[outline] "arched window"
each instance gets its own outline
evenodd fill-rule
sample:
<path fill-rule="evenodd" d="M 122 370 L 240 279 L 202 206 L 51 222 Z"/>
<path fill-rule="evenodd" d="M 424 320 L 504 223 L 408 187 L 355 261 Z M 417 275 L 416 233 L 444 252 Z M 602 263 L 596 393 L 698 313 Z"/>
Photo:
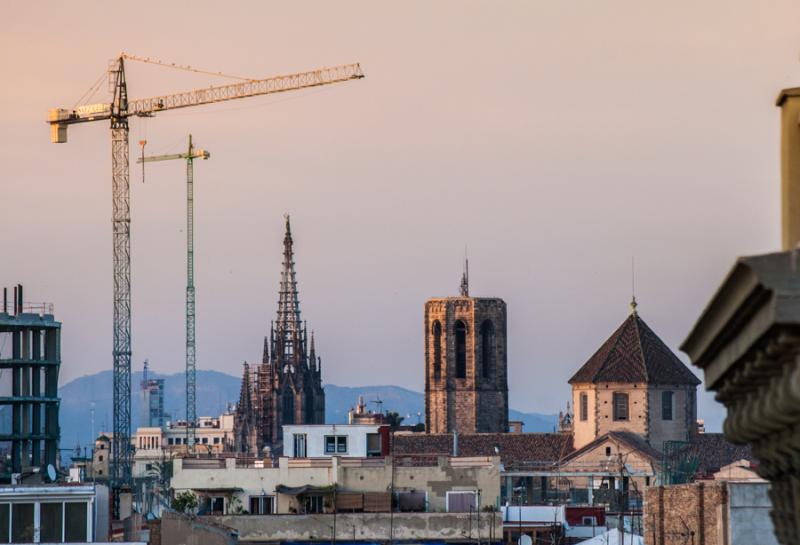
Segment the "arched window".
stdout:
<path fill-rule="evenodd" d="M 288 389 L 283 392 L 282 401 L 282 416 L 281 420 L 283 425 L 290 425 L 295 423 L 295 405 L 294 392 L 290 389 Z"/>
<path fill-rule="evenodd" d="M 442 356 L 441 349 L 441 342 L 442 330 L 441 323 L 437 320 L 433 322 L 432 330 L 433 340 L 433 366 L 434 378 L 438 380 L 441 376 L 441 360 Z"/>
<path fill-rule="evenodd" d="M 495 342 L 494 326 L 490 320 L 485 320 L 481 326 L 481 339 L 482 351 L 481 349 L 482 375 L 483 378 L 488 378 L 494 366 Z"/>
<path fill-rule="evenodd" d="M 309 387 L 305 392 L 304 397 L 304 424 L 318 424 L 315 421 L 315 416 L 314 398 L 313 393 Z"/>
<path fill-rule="evenodd" d="M 466 378 L 466 325 L 462 320 L 457 320 L 454 327 L 455 347 L 455 356 L 456 378 Z"/>

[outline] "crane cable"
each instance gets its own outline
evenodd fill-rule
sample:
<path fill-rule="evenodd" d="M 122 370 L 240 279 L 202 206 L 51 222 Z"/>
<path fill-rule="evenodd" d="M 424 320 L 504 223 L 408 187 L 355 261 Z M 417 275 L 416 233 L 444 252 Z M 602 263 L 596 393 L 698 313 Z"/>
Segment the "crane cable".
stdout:
<path fill-rule="evenodd" d="M 250 78 L 227 74 L 220 72 L 216 72 L 199 69 L 188 65 L 181 65 L 174 63 L 170 63 L 147 57 L 143 57 L 123 52 L 121 55 L 122 58 L 149 64 L 197 73 L 217 76 L 246 81 L 253 81 L 257 78 Z"/>
<path fill-rule="evenodd" d="M 77 108 L 79 105 L 88 103 L 88 102 L 97 92 L 101 86 L 107 75 L 108 71 L 103 71 L 97 81 L 78 99 L 73 107 L 73 109 Z"/>

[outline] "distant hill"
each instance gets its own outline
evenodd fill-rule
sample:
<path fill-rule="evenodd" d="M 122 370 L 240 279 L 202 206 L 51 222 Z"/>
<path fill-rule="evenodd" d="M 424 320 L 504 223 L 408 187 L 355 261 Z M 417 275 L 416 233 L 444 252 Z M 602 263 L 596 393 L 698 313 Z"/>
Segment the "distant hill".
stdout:
<path fill-rule="evenodd" d="M 113 387 L 111 370 L 78 378 L 66 384 L 59 389 L 61 400 L 60 416 L 62 436 L 61 449 L 67 449 L 79 444 L 87 447 L 92 441 L 91 407 L 94 402 L 94 434 L 104 431 L 112 431 L 112 397 Z M 326 384 L 326 422 L 331 423 L 346 423 L 348 410 L 355 405 L 359 396 L 363 396 L 371 410 L 395 411 L 406 418 L 406 423 L 415 424 L 419 418 L 424 422 L 424 395 L 395 385 L 349 387 Z M 197 370 L 197 416 L 217 416 L 230 404 L 237 402 L 239 397 L 240 377 L 209 370 Z M 182 418 L 185 413 L 184 374 L 161 375 L 150 373 L 149 378 L 165 378 L 165 410 L 172 419 Z M 524 430 L 533 432 L 552 431 L 556 423 L 556 416 L 510 410 L 509 416 L 510 420 L 522 420 L 525 424 Z M 140 371 L 132 375 L 132 423 L 134 431 L 140 422 L 142 398 L 138 387 L 142 377 Z"/>
<path fill-rule="evenodd" d="M 363 396 L 369 409 L 395 411 L 406 418 L 404 423 L 413 424 L 417 423 L 418 417 L 424 423 L 424 397 L 422 393 L 395 386 L 372 386 L 346 387 L 327 384 L 325 388 L 326 394 L 326 421 L 333 423 L 346 422 L 349 409 L 354 406 L 359 396 Z M 524 422 L 524 431 L 533 432 L 551 432 L 557 423 L 557 414 L 550 415 L 534 413 L 525 413 L 509 409 L 509 420 L 519 420 Z"/>

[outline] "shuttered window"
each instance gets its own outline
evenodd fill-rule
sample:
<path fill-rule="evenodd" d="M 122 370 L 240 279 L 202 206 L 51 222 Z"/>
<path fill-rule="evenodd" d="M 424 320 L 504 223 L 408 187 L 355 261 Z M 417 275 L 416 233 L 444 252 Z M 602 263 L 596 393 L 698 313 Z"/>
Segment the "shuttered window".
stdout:
<path fill-rule="evenodd" d="M 674 392 L 670 391 L 663 391 L 662 394 L 662 420 L 673 420 L 673 402 Z"/>
<path fill-rule="evenodd" d="M 616 421 L 623 421 L 629 419 L 629 415 L 628 394 L 624 393 L 613 393 L 613 419 Z"/>
<path fill-rule="evenodd" d="M 580 403 L 579 412 L 581 421 L 588 421 L 588 393 L 580 393 Z"/>

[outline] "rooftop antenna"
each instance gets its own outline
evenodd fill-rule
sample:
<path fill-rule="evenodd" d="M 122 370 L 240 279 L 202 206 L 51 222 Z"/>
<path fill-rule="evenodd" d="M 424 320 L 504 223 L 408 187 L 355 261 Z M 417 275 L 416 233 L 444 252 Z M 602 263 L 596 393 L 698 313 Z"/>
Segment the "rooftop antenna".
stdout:
<path fill-rule="evenodd" d="M 376 395 L 376 399 L 370 402 L 377 406 L 377 413 L 382 415 L 383 411 L 382 407 L 384 402 L 380 399 L 379 395 Z"/>
<path fill-rule="evenodd" d="M 145 359 L 143 364 L 142 383 L 141 382 L 142 389 L 146 389 L 147 388 L 148 380 L 148 366 L 149 364 L 148 359 Z"/>
<path fill-rule="evenodd" d="M 469 297 L 469 272 L 467 250 L 465 245 L 464 262 L 464 270 L 462 276 L 460 287 L 460 293 L 462 297 Z"/>
<path fill-rule="evenodd" d="M 90 407 L 91 432 L 91 444 L 93 445 L 96 438 L 95 431 L 95 402 L 91 400 Z"/>
<path fill-rule="evenodd" d="M 636 315 L 637 313 L 636 309 L 638 305 L 635 295 L 635 258 L 636 257 L 632 256 L 631 261 L 631 293 L 632 297 L 630 305 L 632 315 Z"/>

